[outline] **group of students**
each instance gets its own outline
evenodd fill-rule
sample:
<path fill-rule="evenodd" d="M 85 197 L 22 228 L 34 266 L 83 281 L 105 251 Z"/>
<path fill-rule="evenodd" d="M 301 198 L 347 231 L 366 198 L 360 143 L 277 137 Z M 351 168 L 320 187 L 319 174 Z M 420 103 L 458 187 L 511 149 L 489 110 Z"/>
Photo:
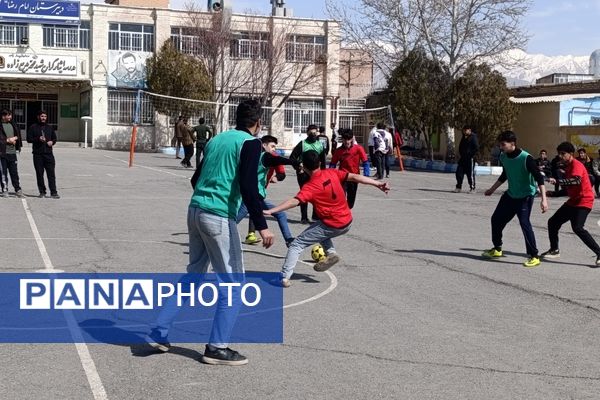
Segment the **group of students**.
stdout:
<path fill-rule="evenodd" d="M 576 152 L 577 156 L 575 158 L 584 165 L 588 174 L 591 183 L 594 188 L 595 196 L 600 198 L 600 150 L 597 158 L 592 159 L 588 156 L 585 148 L 579 148 Z M 558 153 L 551 161 L 548 157 L 548 152 L 543 148 L 539 153 L 539 158 L 536 160 L 538 167 L 545 177 L 551 177 L 558 181 L 562 176 L 560 165 L 562 160 Z M 564 196 L 567 192 L 556 183 L 555 190 L 550 194 L 554 197 Z"/>
<path fill-rule="evenodd" d="M 340 260 L 331 240 L 349 231 L 352 223 L 352 213 L 346 197 L 348 184 L 365 184 L 373 186 L 386 193 L 390 190 L 389 183 L 371 179 L 357 173 L 355 166 L 367 157 L 352 148 L 356 146 L 351 130 L 340 130 L 343 140 L 343 149 L 335 149 L 334 159 L 340 161 L 340 169 L 325 168 L 322 144 L 318 143 L 316 129 L 309 127 L 311 132 L 289 159 L 274 155 L 276 139 L 266 136 L 260 140 L 255 137 L 261 130 L 262 105 L 256 100 L 246 100 L 239 104 L 236 111 L 236 128 L 216 135 L 205 147 L 204 155 L 191 180 L 194 191 L 188 208 L 189 260 L 187 271 L 191 273 L 207 273 L 209 263 L 216 274 L 231 275 L 244 273 L 242 250 L 237 226 L 241 215 L 248 214 L 266 249 L 272 247 L 274 236 L 268 228 L 265 216 L 276 215 L 296 206 L 311 203 L 315 210 L 315 221 L 295 238 L 288 236 L 288 250 L 276 284 L 287 288 L 301 252 L 308 246 L 321 243 L 326 251 L 326 257 L 314 265 L 315 271 L 325 271 Z M 219 303 L 214 319 L 210 342 L 206 346 L 202 361 L 214 365 L 245 365 L 248 361 L 246 357 L 228 347 L 227 338 L 232 328 L 231 321 L 224 325 L 217 322 L 232 317 L 231 311 L 225 317 Z M 301 188 L 296 195 L 275 207 L 266 200 L 266 190 L 270 177 L 269 169 L 286 164 L 292 165 L 298 173 L 303 175 Z M 169 351 L 168 332 L 177 314 L 177 308 L 173 305 L 164 307 L 147 339 L 150 345 L 161 351 Z M 227 301 L 220 297 L 218 301 Z"/>
<path fill-rule="evenodd" d="M 56 186 L 55 169 L 55 159 L 53 153 L 53 149 L 57 141 L 57 136 L 53 127 L 47 123 L 48 116 L 46 112 L 42 110 L 37 113 L 38 122 L 31 125 L 27 131 L 27 142 L 32 144 L 33 161 L 38 189 L 40 198 L 47 197 L 47 192 L 44 177 L 46 173 L 51 198 L 60 199 Z M 23 146 L 19 128 L 13 120 L 12 110 L 4 109 L 0 113 L 1 117 L 0 130 L 0 197 L 8 197 L 8 183 L 9 177 L 17 197 L 26 198 L 20 185 L 20 180 L 18 172 L 18 154 Z"/>
<path fill-rule="evenodd" d="M 554 259 L 560 257 L 559 242 L 559 231 L 563 224 L 570 222 L 574 232 L 597 257 L 593 267 L 600 267 L 600 247 L 584 226 L 587 218 L 592 209 L 595 198 L 588 172 L 583 163 L 577 159 L 575 147 L 569 142 L 564 142 L 558 145 L 557 152 L 560 159 L 559 168 L 562 174 L 559 179 L 552 177 L 547 178 L 550 184 L 556 184 L 565 189 L 568 199 L 548 221 L 548 231 L 550 246 L 549 250 L 539 254 L 530 217 L 535 197 L 539 194 L 541 201 L 540 205 L 542 213 L 548 212 L 548 203 L 544 175 L 538 164 L 529 153 L 517 147 L 517 138 L 513 131 L 505 131 L 497 138 L 501 149 L 500 160 L 503 170 L 498 180 L 485 193 L 486 197 L 492 195 L 504 182 L 508 181 L 508 189 L 502 196 L 491 218 L 492 238 L 493 247 L 483 252 L 482 256 L 486 258 L 502 257 L 502 235 L 504 227 L 517 215 L 524 237 L 528 257 L 524 263 L 524 267 L 536 267 L 541 263 L 541 259 Z"/>
<path fill-rule="evenodd" d="M 198 125 L 191 127 L 188 124 L 188 118 L 185 116 L 179 116 L 174 128 L 174 135 L 172 141 L 172 147 L 176 148 L 175 159 L 182 159 L 179 155 L 181 146 L 183 147 L 184 157 L 181 162 L 181 165 L 186 168 L 192 168 L 191 160 L 195 152 L 196 156 L 196 166 L 198 166 L 203 153 L 204 148 L 213 135 L 211 127 L 207 125 L 204 118 L 199 118 Z"/>

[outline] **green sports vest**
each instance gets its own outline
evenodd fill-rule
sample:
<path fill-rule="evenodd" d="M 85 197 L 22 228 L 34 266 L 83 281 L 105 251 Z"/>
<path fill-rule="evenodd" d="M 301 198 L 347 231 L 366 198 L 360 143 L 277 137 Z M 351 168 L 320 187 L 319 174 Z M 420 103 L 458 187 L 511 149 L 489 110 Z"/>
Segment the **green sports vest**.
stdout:
<path fill-rule="evenodd" d="M 308 143 L 305 139 L 302 142 L 302 152 L 303 154 L 311 150 L 316 151 L 319 155 L 324 151 L 322 143 L 318 140 L 312 143 Z"/>
<path fill-rule="evenodd" d="M 520 199 L 530 196 L 535 196 L 537 189 L 537 185 L 534 178 L 527 169 L 526 164 L 526 160 L 529 155 L 526 151 L 521 150 L 521 154 L 515 158 L 511 159 L 505 153 L 501 153 L 500 158 L 501 165 L 503 166 L 507 176 L 508 182 L 508 194 L 511 198 Z"/>
<path fill-rule="evenodd" d="M 266 198 L 266 193 L 267 177 L 269 168 L 268 168 L 263 165 L 263 159 L 265 152 L 263 151 L 260 156 L 259 160 L 258 171 L 258 188 L 260 196 L 264 199 Z"/>
<path fill-rule="evenodd" d="M 239 181 L 240 177 L 239 170 L 240 154 L 243 145 L 247 140 L 258 140 L 249 133 L 233 129 L 219 134 L 209 141 L 204 151 L 204 159 L 201 173 L 194 190 L 189 207 L 195 207 L 225 218 L 235 219 L 239 210 L 242 201 Z"/>

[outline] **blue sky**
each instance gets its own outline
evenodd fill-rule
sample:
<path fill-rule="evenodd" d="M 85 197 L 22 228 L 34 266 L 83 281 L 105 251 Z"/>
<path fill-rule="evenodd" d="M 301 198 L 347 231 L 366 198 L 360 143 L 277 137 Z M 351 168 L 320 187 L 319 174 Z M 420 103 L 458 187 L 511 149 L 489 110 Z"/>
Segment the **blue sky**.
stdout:
<path fill-rule="evenodd" d="M 585 0 L 573 1 L 551 0 L 533 0 L 531 9 L 524 21 L 524 27 L 531 37 L 526 52 L 544 54 L 549 56 L 560 55 L 568 55 L 589 56 L 593 50 L 600 48 L 600 29 L 598 29 L 600 18 L 600 0 Z M 294 15 L 298 17 L 306 17 L 323 18 L 327 16 L 325 8 L 325 0 L 286 0 L 286 6 L 294 10 Z M 265 14 L 270 13 L 270 0 L 230 0 L 235 12 L 242 12 L 250 9 Z M 182 9 L 189 0 L 171 0 L 171 7 Z M 358 4 L 359 0 L 340 0 L 348 4 Z M 199 4 L 205 8 L 206 0 L 200 0 Z M 94 0 L 94 2 L 104 2 L 101 0 Z"/>

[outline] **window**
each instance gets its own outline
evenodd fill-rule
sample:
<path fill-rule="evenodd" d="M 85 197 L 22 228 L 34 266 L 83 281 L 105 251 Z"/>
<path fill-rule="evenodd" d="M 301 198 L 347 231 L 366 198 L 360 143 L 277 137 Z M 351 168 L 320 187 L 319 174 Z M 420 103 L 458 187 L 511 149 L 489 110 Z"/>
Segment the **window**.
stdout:
<path fill-rule="evenodd" d="M 28 24 L 11 23 L 7 23 L 3 22 L 5 23 L 0 23 L 0 45 L 12 45 L 12 46 L 21 44 L 23 38 L 28 38 Z"/>
<path fill-rule="evenodd" d="M 108 90 L 108 122 L 114 124 L 124 124 L 128 125 L 133 124 L 135 117 L 137 95 L 137 91 L 126 91 Z M 140 108 L 139 124 L 146 125 L 152 125 L 154 122 L 154 109 L 150 99 L 146 96 L 141 96 L 140 99 L 141 103 Z"/>
<path fill-rule="evenodd" d="M 320 60 L 325 54 L 325 37 L 321 36 L 313 36 L 289 35 L 286 50 L 286 61 L 307 62 L 314 62 Z"/>
<path fill-rule="evenodd" d="M 141 51 L 148 52 L 154 52 L 154 26 L 148 25 L 110 23 L 109 26 L 109 50 Z"/>
<path fill-rule="evenodd" d="M 194 33 L 192 29 L 179 27 L 171 27 L 171 40 L 175 48 L 181 52 L 181 53 L 193 55 L 199 55 L 203 54 L 203 48 L 202 41 L 200 35 Z"/>
<path fill-rule="evenodd" d="M 43 25 L 43 47 L 68 48 L 90 49 L 90 21 L 81 21 L 79 26 L 65 25 Z"/>
<path fill-rule="evenodd" d="M 236 124 L 236 113 L 237 107 L 242 101 L 250 99 L 248 97 L 231 97 L 228 103 L 229 107 L 228 116 L 228 124 L 230 128 L 235 128 Z M 263 107 L 261 119 L 261 126 L 268 128 L 271 120 L 272 109 Z"/>
<path fill-rule="evenodd" d="M 323 100 L 289 100 L 285 103 L 284 124 L 285 128 L 292 128 L 294 133 L 300 133 L 304 131 L 308 125 L 313 124 L 320 126 L 325 126 L 325 112 Z"/>
<path fill-rule="evenodd" d="M 268 51 L 268 33 L 264 32 L 238 32 L 233 35 L 230 46 L 230 55 L 232 58 L 255 59 L 266 59 Z"/>

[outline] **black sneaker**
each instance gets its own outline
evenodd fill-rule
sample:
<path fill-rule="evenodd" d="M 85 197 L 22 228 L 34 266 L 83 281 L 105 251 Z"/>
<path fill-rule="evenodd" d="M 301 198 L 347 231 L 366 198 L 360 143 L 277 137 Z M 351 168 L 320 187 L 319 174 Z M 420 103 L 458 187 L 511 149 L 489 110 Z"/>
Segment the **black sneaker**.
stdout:
<path fill-rule="evenodd" d="M 38 198 L 44 198 L 46 197 L 46 193 L 40 193 L 38 196 Z"/>
<path fill-rule="evenodd" d="M 20 189 L 16 191 L 16 196 L 19 198 L 25 198 L 25 196 L 21 189 Z"/>
<path fill-rule="evenodd" d="M 51 194 L 51 198 L 56 199 L 60 199 L 60 195 L 57 193 L 53 193 L 55 194 Z"/>
<path fill-rule="evenodd" d="M 154 328 L 145 338 L 146 342 L 152 347 L 160 351 L 164 352 L 168 352 L 171 346 L 171 345 L 168 341 L 166 336 L 162 336 L 162 335 L 158 329 Z"/>
<path fill-rule="evenodd" d="M 540 255 L 542 258 L 549 259 L 555 259 L 560 258 L 560 253 L 558 249 L 555 250 L 551 249 L 545 252 Z"/>
<path fill-rule="evenodd" d="M 301 219 L 301 224 L 306 224 L 304 225 L 310 224 L 310 221 L 307 219 Z"/>
<path fill-rule="evenodd" d="M 214 365 L 220 365 L 237 366 L 244 365 L 248 363 L 248 359 L 244 356 L 233 350 L 229 348 L 210 348 L 213 346 L 206 345 L 204 354 L 201 359 L 202 362 L 207 364 Z"/>
<path fill-rule="evenodd" d="M 295 239 L 296 238 L 291 237 L 293 238 L 287 239 L 285 241 L 286 247 L 289 248 L 291 244 Z"/>

